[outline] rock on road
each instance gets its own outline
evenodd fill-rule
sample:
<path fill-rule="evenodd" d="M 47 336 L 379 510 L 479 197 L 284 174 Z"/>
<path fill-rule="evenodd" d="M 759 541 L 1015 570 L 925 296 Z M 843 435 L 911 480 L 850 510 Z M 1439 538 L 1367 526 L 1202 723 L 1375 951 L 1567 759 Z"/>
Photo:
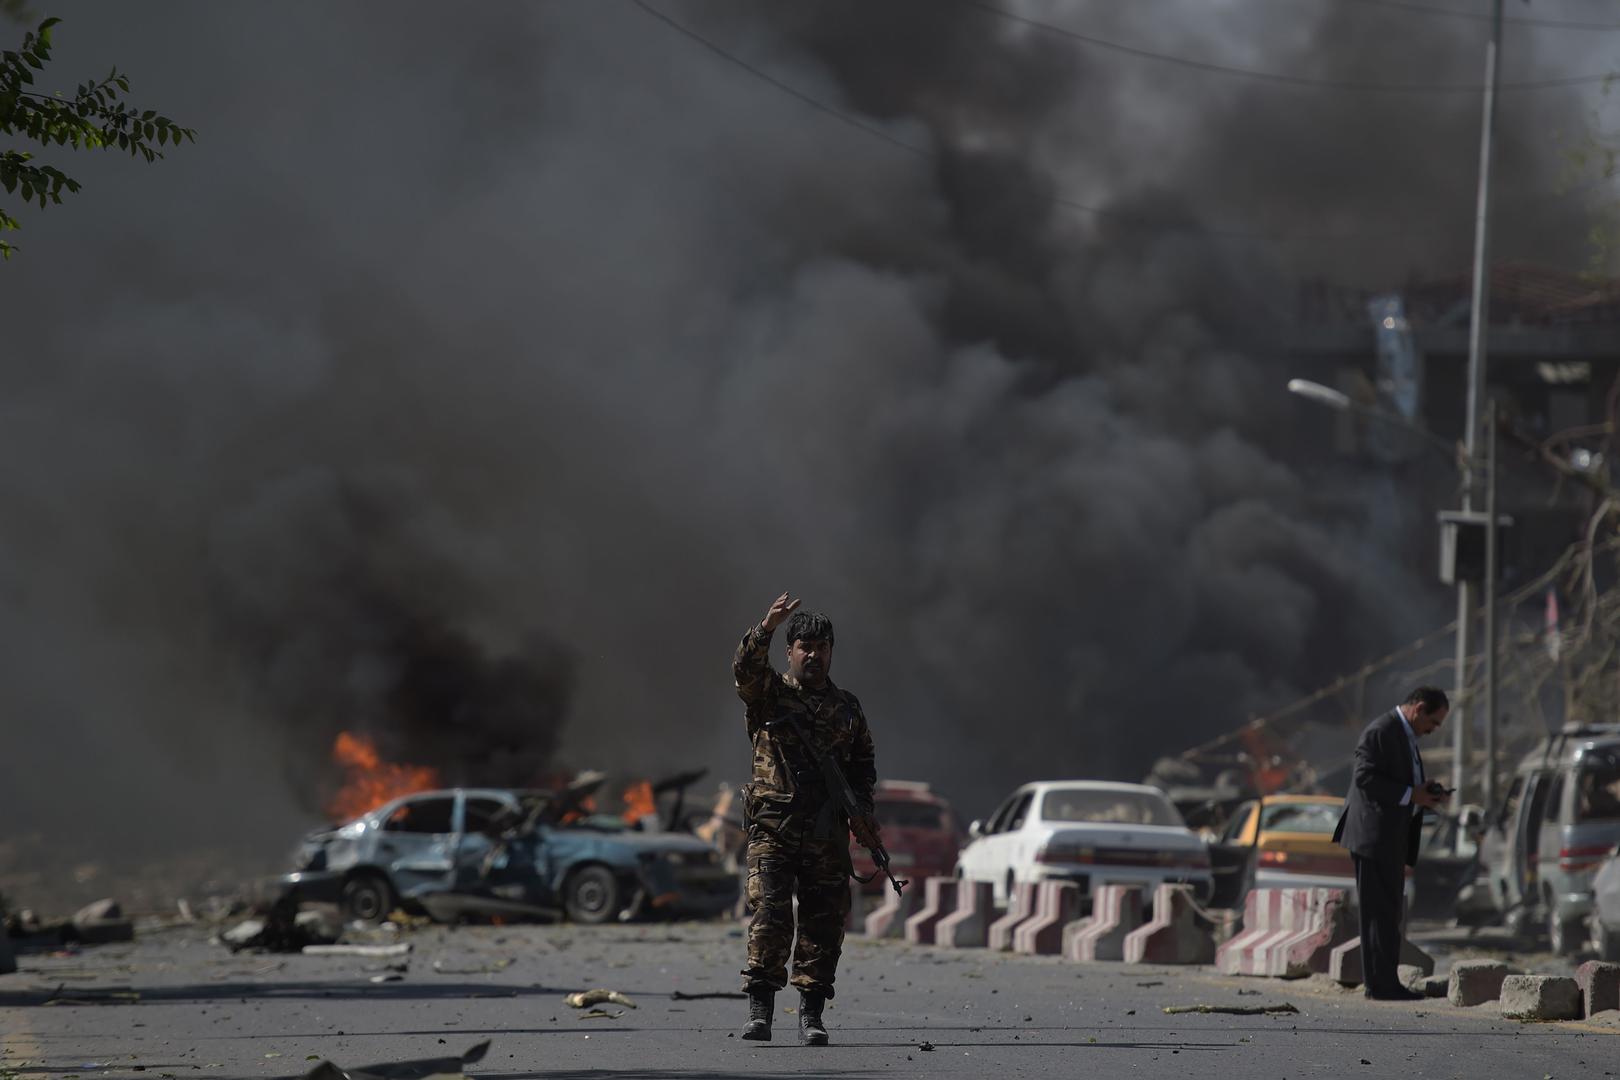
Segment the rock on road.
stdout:
<path fill-rule="evenodd" d="M 487 1038 L 493 1047 L 470 1075 L 503 1079 L 627 1077 L 653 1078 L 974 1076 L 1309 1077 L 1604 1077 L 1620 1073 L 1620 1045 L 1608 1023 L 1525 1025 L 1501 1020 L 1489 1006 L 1463 1011 L 1438 1000 L 1412 1005 L 1370 1002 L 1322 982 L 1223 978 L 1205 969 L 1092 965 L 848 939 L 836 998 L 826 1014 L 834 1045 L 820 1050 L 798 1046 L 793 992 L 779 995 L 776 1040 L 762 1045 L 737 1040 L 747 1003 L 729 999 L 673 1000 L 671 994 L 735 993 L 744 955 L 741 931 L 727 922 L 594 927 L 556 926 L 434 928 L 401 935 L 414 946 L 402 977 L 382 959 L 230 954 L 196 927 L 147 934 L 134 945 L 103 946 L 66 959 L 24 954 L 20 973 L 0 977 L 0 1077 L 218 1078 L 300 1075 L 321 1057 L 349 1067 L 391 1060 L 454 1055 Z M 1245 1005 L 1295 1004 L 1297 1016 L 1165 1015 L 1166 1005 Z M 605 1006 L 597 1019 L 564 1004 L 565 993 L 599 987 L 624 991 L 638 1007 Z M 45 1003 L 57 988 L 81 1003 Z"/>

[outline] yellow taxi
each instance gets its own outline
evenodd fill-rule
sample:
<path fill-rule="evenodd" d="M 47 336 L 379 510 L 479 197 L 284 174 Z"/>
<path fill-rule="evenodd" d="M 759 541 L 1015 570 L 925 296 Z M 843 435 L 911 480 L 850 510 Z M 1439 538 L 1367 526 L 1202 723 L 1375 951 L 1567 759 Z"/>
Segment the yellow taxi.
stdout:
<path fill-rule="evenodd" d="M 1353 866 L 1348 851 L 1333 842 L 1333 834 L 1345 801 L 1337 796 L 1300 795 L 1273 795 L 1243 804 L 1234 813 L 1220 839 L 1219 845 L 1235 852 L 1247 852 L 1252 861 L 1254 888 L 1304 887 L 1354 888 Z"/>

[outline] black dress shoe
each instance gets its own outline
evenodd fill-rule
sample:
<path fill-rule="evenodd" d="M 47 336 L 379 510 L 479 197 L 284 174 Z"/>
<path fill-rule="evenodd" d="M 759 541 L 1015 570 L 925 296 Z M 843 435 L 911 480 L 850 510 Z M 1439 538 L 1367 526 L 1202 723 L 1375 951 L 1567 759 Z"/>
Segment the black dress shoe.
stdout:
<path fill-rule="evenodd" d="M 1415 1001 L 1426 1000 L 1425 995 L 1413 991 L 1403 987 L 1365 991 L 1364 996 L 1369 999 L 1389 1001 Z"/>

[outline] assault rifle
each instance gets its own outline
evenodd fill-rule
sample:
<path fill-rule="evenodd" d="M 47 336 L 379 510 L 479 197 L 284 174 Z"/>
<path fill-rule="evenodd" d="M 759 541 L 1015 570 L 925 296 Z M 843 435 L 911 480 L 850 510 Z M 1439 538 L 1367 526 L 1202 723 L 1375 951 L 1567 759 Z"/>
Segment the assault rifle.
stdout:
<path fill-rule="evenodd" d="M 830 797 L 836 801 L 851 819 L 866 816 L 865 812 L 842 769 L 832 756 L 822 753 L 807 736 L 795 717 L 789 713 L 785 717 L 797 737 L 816 762 Z M 871 855 L 876 868 L 873 873 L 864 877 L 851 871 L 851 876 L 863 884 L 873 881 L 879 870 L 887 876 L 897 896 L 903 895 L 903 888 L 910 883 L 908 879 L 897 879 L 891 870 L 889 854 L 880 842 L 871 845 L 861 842 Z"/>

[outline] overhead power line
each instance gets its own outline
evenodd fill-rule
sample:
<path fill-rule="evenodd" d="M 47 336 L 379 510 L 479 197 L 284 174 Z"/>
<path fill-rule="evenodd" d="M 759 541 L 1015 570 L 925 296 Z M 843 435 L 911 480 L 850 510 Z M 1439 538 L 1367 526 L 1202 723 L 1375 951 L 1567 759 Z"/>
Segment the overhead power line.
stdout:
<path fill-rule="evenodd" d="M 1410 94 L 1480 94 L 1484 89 L 1481 83 L 1393 83 L 1369 81 L 1324 79 L 1231 66 L 1138 48 L 1018 14 L 984 0 L 956 0 L 960 4 L 1006 20 L 1090 46 L 1145 60 L 1231 77 L 1279 85 L 1356 92 Z M 1612 72 L 1515 82 L 1500 82 L 1498 91 L 1529 91 L 1601 83 L 1615 77 L 1617 73 Z"/>
<path fill-rule="evenodd" d="M 932 149 L 911 143 L 792 86 L 729 51 L 714 41 L 643 0 L 630 0 L 636 7 L 723 60 L 811 108 L 909 155 L 929 161 L 935 155 Z M 1211 238 L 1273 243 L 1313 235 L 1325 235 L 1357 229 L 1319 230 L 1313 233 L 1294 230 L 1283 232 L 1209 226 L 1198 222 L 1147 217 L 1133 213 L 1085 203 L 1055 194 L 1051 199 L 1055 205 L 1102 219 L 1116 222 L 1127 228 L 1162 233 L 1182 233 Z M 1567 192 L 1526 201 L 1537 203 L 1556 200 L 1610 182 L 1606 178 Z M 1432 222 L 1427 228 L 1407 229 L 1402 233 L 1439 231 L 1444 227 Z"/>
<path fill-rule="evenodd" d="M 1412 12 L 1427 15 L 1491 23 L 1493 16 L 1487 13 L 1444 8 L 1403 0 L 1351 0 L 1359 4 Z M 1620 31 L 1620 22 L 1595 22 L 1546 18 L 1542 17 L 1503 15 L 1503 24 L 1557 29 L 1603 31 Z"/>

